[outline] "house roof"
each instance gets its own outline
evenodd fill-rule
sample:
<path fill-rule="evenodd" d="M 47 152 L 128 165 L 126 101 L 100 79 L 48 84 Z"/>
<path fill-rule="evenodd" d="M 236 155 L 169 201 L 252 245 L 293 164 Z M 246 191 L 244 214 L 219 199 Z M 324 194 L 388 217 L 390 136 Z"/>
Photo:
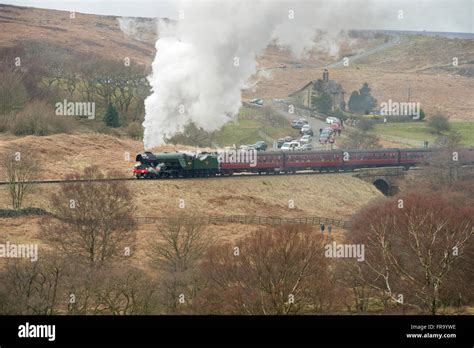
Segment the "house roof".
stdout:
<path fill-rule="evenodd" d="M 345 93 L 345 92 L 341 85 L 337 83 L 337 82 L 333 80 L 329 80 L 328 83 L 323 83 L 323 87 L 327 93 Z M 316 81 L 310 81 L 297 91 L 293 92 L 288 97 L 292 97 L 308 88 L 310 86 L 314 86 L 315 82 Z"/>
<path fill-rule="evenodd" d="M 306 89 L 308 86 L 313 85 L 314 85 L 314 81 L 311 81 L 309 82 L 303 86 L 303 87 L 296 91 L 291 93 L 289 96 L 290 97 L 292 97 L 297 94 Z"/>

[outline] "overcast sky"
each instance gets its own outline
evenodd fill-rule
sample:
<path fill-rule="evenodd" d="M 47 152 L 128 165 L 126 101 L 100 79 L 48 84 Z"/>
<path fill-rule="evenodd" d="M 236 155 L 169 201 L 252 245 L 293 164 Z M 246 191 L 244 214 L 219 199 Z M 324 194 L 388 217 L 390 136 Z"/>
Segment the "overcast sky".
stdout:
<path fill-rule="evenodd" d="M 352 5 L 357 4 L 372 8 L 378 8 L 385 13 L 393 14 L 393 20 L 387 20 L 385 15 L 383 20 L 377 21 L 377 18 L 367 18 L 367 29 L 416 30 L 462 32 L 474 33 L 474 0 L 349 0 L 335 0 L 340 2 L 346 2 Z M 176 18 L 178 13 L 177 2 L 168 0 L 80 0 L 0 0 L 0 3 L 80 12 L 105 15 L 149 17 L 159 17 Z M 395 18 L 399 9 L 404 10 L 405 20 L 401 21 Z M 206 0 L 218 4 L 220 0 Z M 198 4 L 205 0 L 193 0 Z M 275 6 L 278 6 L 278 1 L 275 1 Z M 301 0 L 310 3 L 310 0 Z M 329 3 L 334 0 L 328 0 Z"/>

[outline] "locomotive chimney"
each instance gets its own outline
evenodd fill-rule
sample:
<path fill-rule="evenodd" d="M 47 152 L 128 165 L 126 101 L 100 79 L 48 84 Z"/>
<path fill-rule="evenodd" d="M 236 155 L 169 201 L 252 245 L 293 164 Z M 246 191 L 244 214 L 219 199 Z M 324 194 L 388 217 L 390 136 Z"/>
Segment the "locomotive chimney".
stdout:
<path fill-rule="evenodd" d="M 328 82 L 329 80 L 329 73 L 327 69 L 324 69 L 323 74 L 323 80 L 324 82 Z"/>

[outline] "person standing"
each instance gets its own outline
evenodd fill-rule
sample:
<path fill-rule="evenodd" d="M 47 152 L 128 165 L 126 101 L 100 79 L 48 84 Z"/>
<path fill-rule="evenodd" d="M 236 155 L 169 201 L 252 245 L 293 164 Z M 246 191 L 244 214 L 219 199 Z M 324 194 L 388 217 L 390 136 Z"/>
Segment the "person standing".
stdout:
<path fill-rule="evenodd" d="M 321 223 L 320 227 L 322 235 L 324 233 L 325 227 L 324 223 Z"/>
<path fill-rule="evenodd" d="M 328 234 L 330 237 L 332 230 L 332 226 L 330 223 L 328 226 Z"/>

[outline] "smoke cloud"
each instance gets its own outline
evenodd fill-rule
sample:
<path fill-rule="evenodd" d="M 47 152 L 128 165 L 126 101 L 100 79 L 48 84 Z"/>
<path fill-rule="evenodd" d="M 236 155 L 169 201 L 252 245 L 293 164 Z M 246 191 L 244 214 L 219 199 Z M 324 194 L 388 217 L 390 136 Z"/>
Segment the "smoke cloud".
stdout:
<path fill-rule="evenodd" d="M 234 118 L 241 106 L 241 90 L 246 87 L 249 78 L 257 72 L 256 57 L 272 42 L 289 49 L 295 57 L 300 57 L 313 47 L 316 30 L 322 30 L 335 38 L 341 29 L 358 29 L 374 20 L 387 22 L 395 19 L 397 9 L 392 9 L 389 14 L 379 10 L 381 6 L 370 6 L 347 1 L 306 1 L 298 3 L 288 3 L 267 0 L 241 1 L 222 0 L 200 2 L 180 1 L 177 7 L 178 21 L 171 23 L 161 22 L 159 28 L 159 38 L 156 44 L 157 53 L 152 66 L 153 71 L 149 79 L 153 93 L 145 100 L 144 143 L 146 149 L 162 144 L 166 138 L 180 131 L 191 121 L 208 131 L 216 130 Z M 334 41 L 326 39 L 318 42 L 318 50 L 326 41 L 330 50 L 334 51 Z M 371 12 L 375 7 L 379 9 L 376 16 Z"/>
<path fill-rule="evenodd" d="M 146 149 L 162 144 L 166 138 L 182 130 L 185 125 L 192 122 L 208 131 L 216 130 L 233 119 L 241 106 L 241 89 L 245 87 L 246 81 L 257 72 L 256 57 L 273 39 L 277 39 L 279 44 L 291 48 L 296 55 L 302 55 L 304 50 L 312 45 L 312 33 L 310 16 L 295 9 L 291 12 L 279 3 L 279 7 L 269 1 L 241 2 L 228 1 L 195 3 L 184 1 L 179 4 L 178 11 L 181 17 L 176 23 L 169 24 L 161 23 L 159 30 L 160 37 L 156 44 L 157 53 L 152 66 L 153 72 L 149 79 L 153 93 L 145 101 L 146 114 L 144 124 L 145 131 L 144 142 Z"/>

